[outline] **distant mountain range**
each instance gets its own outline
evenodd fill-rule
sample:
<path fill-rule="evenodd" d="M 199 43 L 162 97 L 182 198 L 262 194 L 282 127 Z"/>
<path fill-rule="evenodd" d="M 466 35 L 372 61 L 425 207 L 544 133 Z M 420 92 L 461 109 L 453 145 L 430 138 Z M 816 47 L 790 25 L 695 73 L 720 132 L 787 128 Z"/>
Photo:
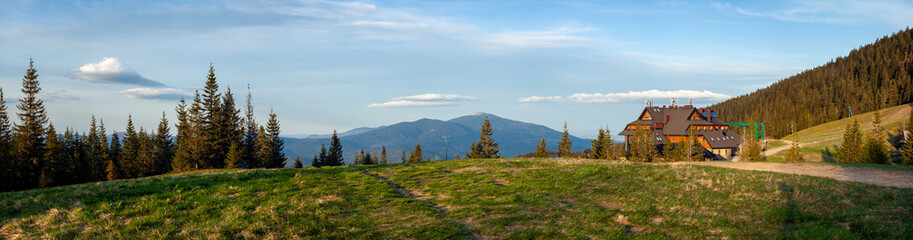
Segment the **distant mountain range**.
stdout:
<path fill-rule="evenodd" d="M 363 148 L 367 151 L 377 151 L 379 156 L 382 147 L 386 147 L 389 161 L 399 162 L 403 149 L 408 154 L 413 150 L 417 141 L 421 142 L 424 157 L 437 160 L 452 159 L 459 153 L 463 158 L 473 141 L 478 140 L 482 123 L 487 115 L 493 129 L 493 137 L 500 147 L 500 153 L 502 157 L 513 157 L 521 154 L 535 151 L 537 141 L 541 138 L 545 138 L 549 151 L 556 151 L 562 132 L 541 125 L 502 118 L 491 114 L 483 113 L 464 116 L 445 121 L 425 118 L 410 122 L 403 122 L 391 125 L 374 128 L 358 128 L 337 134 L 343 146 L 344 156 L 347 163 L 351 162 L 358 151 Z M 322 144 L 330 145 L 330 135 L 310 135 L 318 137 L 312 138 L 285 138 L 285 154 L 291 159 L 300 156 L 305 165 L 309 165 L 314 155 L 318 153 Z M 588 140 L 570 136 L 572 143 L 572 151 L 582 151 L 589 148 L 590 144 Z"/>

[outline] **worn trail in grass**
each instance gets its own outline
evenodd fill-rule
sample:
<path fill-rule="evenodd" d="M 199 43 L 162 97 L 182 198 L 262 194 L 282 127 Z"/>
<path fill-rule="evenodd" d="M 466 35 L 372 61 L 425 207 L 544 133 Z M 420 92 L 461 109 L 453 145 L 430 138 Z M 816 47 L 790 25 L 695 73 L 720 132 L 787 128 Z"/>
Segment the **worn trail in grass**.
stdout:
<path fill-rule="evenodd" d="M 900 238 L 913 235 L 913 190 L 837 181 L 823 178 L 725 169 L 704 166 L 624 163 L 571 159 L 499 159 L 446 161 L 420 164 L 273 170 L 227 170 L 91 184 L 0 194 L 0 238 L 307 238 L 432 239 L 465 238 L 499 239 L 504 238 L 652 238 Z"/>

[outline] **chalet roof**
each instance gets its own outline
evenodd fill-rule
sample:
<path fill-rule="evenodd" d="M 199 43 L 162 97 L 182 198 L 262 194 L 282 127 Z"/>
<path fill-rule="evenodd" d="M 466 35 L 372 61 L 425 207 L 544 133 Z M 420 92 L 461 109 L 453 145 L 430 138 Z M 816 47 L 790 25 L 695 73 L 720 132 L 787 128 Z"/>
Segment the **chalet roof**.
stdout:
<path fill-rule="evenodd" d="M 646 125 L 654 127 L 654 135 L 653 137 L 657 144 L 663 143 L 665 136 L 685 136 L 689 134 L 688 126 L 728 126 L 728 123 L 724 121 L 714 114 L 710 114 L 705 110 L 688 106 L 686 107 L 646 107 L 638 117 L 638 119 L 629 123 L 628 126 L 635 125 Z M 729 129 L 714 129 L 712 130 L 697 130 L 696 134 L 705 138 L 712 148 L 726 148 L 737 147 L 741 142 L 741 137 L 733 131 Z M 621 135 L 634 135 L 634 130 L 626 128 L 618 134 Z M 641 119 L 645 114 L 649 114 L 651 119 L 647 120 Z M 697 116 L 693 120 L 692 116 Z"/>
<path fill-rule="evenodd" d="M 688 135 L 688 125 L 705 126 L 727 126 L 729 124 L 717 118 L 710 118 L 709 122 L 706 117 L 698 115 L 698 119 L 689 119 L 691 115 L 698 111 L 693 107 L 648 107 L 638 116 L 638 120 L 629 123 L 628 125 L 648 125 L 655 126 L 656 123 L 662 123 L 665 135 Z M 633 130 L 626 129 L 618 134 L 622 135 L 633 135 Z M 649 114 L 653 120 L 643 120 L 639 119 L 645 114 Z M 665 119 L 668 115 L 668 121 Z"/>
<path fill-rule="evenodd" d="M 724 130 L 708 130 L 700 131 L 704 138 L 710 146 L 710 147 L 715 149 L 720 148 L 733 148 L 738 147 L 741 142 L 741 138 L 738 134 L 731 130 L 728 129 Z"/>

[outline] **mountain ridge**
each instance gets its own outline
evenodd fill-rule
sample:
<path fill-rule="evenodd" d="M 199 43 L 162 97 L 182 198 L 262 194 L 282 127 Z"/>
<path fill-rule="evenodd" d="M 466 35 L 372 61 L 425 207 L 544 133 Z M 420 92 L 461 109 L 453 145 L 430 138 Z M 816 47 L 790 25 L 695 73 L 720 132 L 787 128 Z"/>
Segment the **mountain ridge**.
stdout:
<path fill-rule="evenodd" d="M 344 157 L 347 163 L 352 161 L 355 153 L 363 148 L 367 151 L 376 151 L 379 155 L 384 146 L 387 151 L 388 161 L 399 162 L 404 149 L 407 155 L 413 150 L 417 142 L 421 143 L 424 157 L 436 160 L 453 159 L 457 153 L 464 157 L 473 141 L 478 139 L 482 123 L 487 116 L 493 127 L 493 137 L 499 145 L 502 157 L 511 157 L 521 154 L 535 151 L 537 141 L 541 138 L 545 138 L 549 149 L 556 151 L 562 132 L 537 124 L 508 119 L 487 113 L 478 113 L 445 120 L 423 118 L 413 121 L 405 121 L 351 135 L 343 136 L 338 135 L 344 151 Z M 285 138 L 286 143 L 285 154 L 291 159 L 299 155 L 306 164 L 310 162 L 315 154 L 319 152 L 321 144 L 329 145 L 329 138 L 310 139 Z M 589 140 L 570 136 L 573 151 L 582 151 L 589 148 Z"/>

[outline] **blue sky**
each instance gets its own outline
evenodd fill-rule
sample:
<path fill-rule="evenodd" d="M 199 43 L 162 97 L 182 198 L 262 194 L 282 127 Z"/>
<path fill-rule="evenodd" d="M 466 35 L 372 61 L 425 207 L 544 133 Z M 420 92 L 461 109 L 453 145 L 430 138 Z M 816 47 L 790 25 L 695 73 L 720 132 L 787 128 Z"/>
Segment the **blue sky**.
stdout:
<path fill-rule="evenodd" d="M 913 24 L 913 3 L 897 1 L 654 1 L 303 1 L 47 1 L 0 1 L 0 84 L 13 106 L 30 56 L 34 57 L 51 121 L 59 128 L 66 126 L 85 132 L 91 115 L 104 119 L 109 130 L 123 131 L 129 113 L 142 128 L 154 129 L 163 110 L 173 122 L 176 100 L 201 87 L 211 61 L 222 86 L 230 86 L 238 99 L 244 99 L 247 83 L 251 86 L 257 118 L 263 123 L 271 108 L 279 115 L 284 134 L 317 134 L 390 124 L 422 118 L 447 119 L 483 111 L 512 119 L 536 123 L 560 130 L 565 120 L 572 134 L 591 138 L 601 125 L 617 132 L 639 112 L 647 98 L 664 105 L 674 96 L 682 103 L 693 97 L 695 105 L 706 105 L 749 92 L 828 61 Z"/>

